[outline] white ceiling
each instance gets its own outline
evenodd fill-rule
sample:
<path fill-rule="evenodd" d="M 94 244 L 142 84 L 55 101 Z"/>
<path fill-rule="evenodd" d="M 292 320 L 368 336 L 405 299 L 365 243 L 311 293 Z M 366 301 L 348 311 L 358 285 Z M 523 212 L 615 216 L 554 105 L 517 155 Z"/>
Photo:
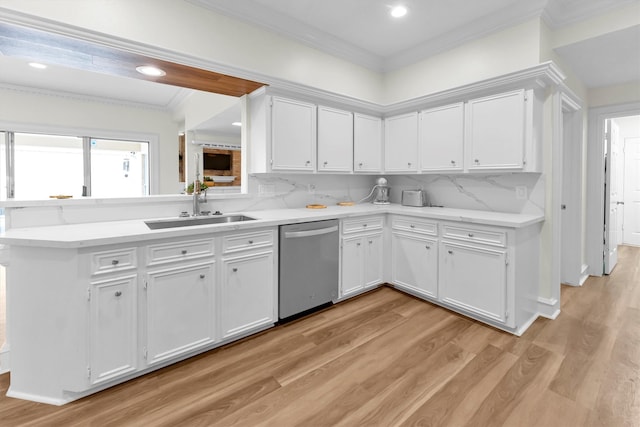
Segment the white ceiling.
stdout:
<path fill-rule="evenodd" d="M 551 27 L 558 28 L 617 7 L 639 0 L 399 0 L 409 8 L 409 15 L 396 21 L 388 16 L 389 7 L 395 0 L 185 0 L 271 30 L 378 71 L 389 70 L 406 65 L 470 39 L 522 22 L 535 16 L 542 16 Z M 82 96 L 99 97 L 109 100 L 170 110 L 189 94 L 190 90 L 145 81 L 50 66 L 46 73 L 27 67 L 25 61 L 7 57 L 0 52 L 0 85 L 30 87 Z M 640 80 L 640 25 L 559 48 L 557 52 L 589 88 Z M 237 128 L 226 127 L 221 133 L 237 132 Z M 216 127 L 213 121 L 206 126 Z"/>
<path fill-rule="evenodd" d="M 270 30 L 377 71 L 390 71 L 407 65 L 470 40 L 502 29 L 541 15 L 551 28 L 559 28 L 639 0 L 374 0 L 186 0 L 193 3 Z M 590 87 L 631 81 L 630 75 L 640 78 L 635 63 L 627 63 L 628 58 L 639 58 L 640 40 L 635 32 L 623 32 L 612 38 L 600 37 L 566 47 L 559 53 L 568 58 L 568 65 L 584 74 Z M 390 6 L 403 3 L 410 11 L 404 18 L 396 19 L 389 17 Z M 614 78 L 599 59 L 601 54 L 616 61 L 619 71 Z"/>

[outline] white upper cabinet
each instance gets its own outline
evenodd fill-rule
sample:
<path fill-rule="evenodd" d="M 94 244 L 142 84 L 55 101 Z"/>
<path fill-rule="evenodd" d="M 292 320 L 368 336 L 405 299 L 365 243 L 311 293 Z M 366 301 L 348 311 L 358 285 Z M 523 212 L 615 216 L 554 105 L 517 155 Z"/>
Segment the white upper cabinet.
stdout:
<path fill-rule="evenodd" d="M 318 106 L 317 150 L 318 154 L 317 167 L 318 172 L 351 172 L 353 161 L 353 140 L 354 134 L 353 113 L 322 106 Z"/>
<path fill-rule="evenodd" d="M 316 158 L 316 105 L 308 103 L 274 96 L 272 100 L 271 111 L 271 169 L 275 171 L 295 171 L 302 172 L 315 170 Z"/>
<path fill-rule="evenodd" d="M 385 118 L 385 172 L 414 172 L 418 170 L 418 112 L 413 112 L 406 114 Z"/>
<path fill-rule="evenodd" d="M 464 103 L 457 103 L 451 105 L 425 110 L 420 113 L 420 123 L 419 132 L 421 171 L 462 171 L 464 167 L 463 149 L 464 145 Z"/>
<path fill-rule="evenodd" d="M 354 113 L 354 123 L 353 158 L 354 162 L 353 167 L 354 172 L 370 172 L 379 173 L 382 169 L 382 118 Z"/>
<path fill-rule="evenodd" d="M 523 169 L 524 165 L 525 133 L 525 118 L 527 97 L 524 90 L 520 90 L 471 100 L 467 104 L 467 149 L 466 162 L 468 170 Z"/>

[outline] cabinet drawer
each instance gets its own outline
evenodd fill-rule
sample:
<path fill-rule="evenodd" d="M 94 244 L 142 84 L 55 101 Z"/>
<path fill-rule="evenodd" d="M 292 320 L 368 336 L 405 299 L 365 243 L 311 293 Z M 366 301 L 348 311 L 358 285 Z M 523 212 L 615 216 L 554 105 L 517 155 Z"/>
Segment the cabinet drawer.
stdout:
<path fill-rule="evenodd" d="M 210 238 L 209 239 L 193 240 L 173 242 L 151 245 L 147 247 L 147 265 L 153 265 L 162 264 L 172 262 L 206 257 L 210 257 L 214 255 L 214 240 Z"/>
<path fill-rule="evenodd" d="M 126 249 L 121 249 L 91 253 L 91 275 L 97 275 L 104 274 L 126 270 L 135 269 L 137 266 L 137 261 L 136 248 L 124 248 Z"/>
<path fill-rule="evenodd" d="M 269 230 L 267 231 L 228 235 L 223 237 L 223 253 L 230 253 L 249 249 L 272 246 L 274 242 L 274 235 L 273 231 Z"/>
<path fill-rule="evenodd" d="M 436 222 L 426 221 L 409 217 L 394 217 L 392 220 L 392 228 L 395 230 L 400 230 L 413 232 L 433 236 L 437 236 L 438 232 L 438 226 Z"/>
<path fill-rule="evenodd" d="M 383 217 L 364 217 L 366 218 L 361 218 L 345 220 L 343 222 L 342 234 L 347 234 L 359 232 L 375 230 L 379 230 L 383 228 L 384 221 Z"/>
<path fill-rule="evenodd" d="M 443 237 L 450 239 L 460 240 L 494 246 L 506 247 L 506 232 L 495 230 L 487 230 L 469 227 L 446 225 L 443 225 Z"/>

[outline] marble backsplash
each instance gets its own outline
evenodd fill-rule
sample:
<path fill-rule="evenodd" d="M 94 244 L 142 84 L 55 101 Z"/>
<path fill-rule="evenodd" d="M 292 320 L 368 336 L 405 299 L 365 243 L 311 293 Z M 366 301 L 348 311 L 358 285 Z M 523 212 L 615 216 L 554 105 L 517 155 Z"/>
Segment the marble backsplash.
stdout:
<path fill-rule="evenodd" d="M 445 207 L 515 213 L 544 213 L 544 180 L 541 174 L 514 173 L 510 174 L 472 175 L 386 175 L 390 188 L 390 201 L 400 204 L 402 189 L 422 189 L 426 191 L 431 204 Z M 361 202 L 370 192 L 379 175 L 266 174 L 249 176 L 249 195 L 211 195 L 201 210 L 220 211 L 224 213 L 274 209 L 303 208 L 308 204 L 334 205 L 341 201 Z M 6 208 L 7 228 L 68 224 L 133 219 L 155 218 L 176 216 L 183 211 L 192 212 L 192 200 L 190 196 L 158 196 L 141 199 L 116 199 L 70 200 L 55 204 L 46 200 L 42 204 L 31 202 L 23 206 Z"/>

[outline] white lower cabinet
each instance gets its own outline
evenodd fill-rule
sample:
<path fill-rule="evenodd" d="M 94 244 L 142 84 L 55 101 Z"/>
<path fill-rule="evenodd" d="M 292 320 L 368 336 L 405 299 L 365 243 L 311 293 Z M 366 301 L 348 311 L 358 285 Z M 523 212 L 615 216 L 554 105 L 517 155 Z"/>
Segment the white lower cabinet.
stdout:
<path fill-rule="evenodd" d="M 92 282 L 89 289 L 90 313 L 89 368 L 88 376 L 91 384 L 95 385 L 131 373 L 137 369 L 137 274 L 124 276 Z"/>
<path fill-rule="evenodd" d="M 222 338 L 226 339 L 241 334 L 258 327 L 275 323 L 274 306 L 275 299 L 274 290 L 274 258 L 273 249 L 256 253 L 250 253 L 222 259 L 221 305 L 220 303 L 221 315 Z"/>
<path fill-rule="evenodd" d="M 510 322 L 507 304 L 508 289 L 507 272 L 507 254 L 506 249 L 492 248 L 449 242 L 441 242 L 440 247 L 441 256 L 440 271 L 440 283 L 441 301 L 466 311 L 497 322 L 513 326 L 513 322 Z"/>
<path fill-rule="evenodd" d="M 215 342 L 215 262 L 212 260 L 207 262 L 174 266 L 149 272 L 145 282 L 146 344 L 144 351 L 148 364 L 153 365 L 180 356 L 211 344 Z"/>
<path fill-rule="evenodd" d="M 396 286 L 404 289 L 412 293 L 417 293 L 423 296 L 434 299 L 438 297 L 438 250 L 437 239 L 430 238 L 397 232 L 392 232 L 392 283 Z"/>
<path fill-rule="evenodd" d="M 341 249 L 341 263 L 340 298 L 347 296 L 378 285 L 384 282 L 383 275 L 383 227 L 384 219 L 380 217 L 365 217 L 352 220 L 344 220 L 342 224 Z"/>

